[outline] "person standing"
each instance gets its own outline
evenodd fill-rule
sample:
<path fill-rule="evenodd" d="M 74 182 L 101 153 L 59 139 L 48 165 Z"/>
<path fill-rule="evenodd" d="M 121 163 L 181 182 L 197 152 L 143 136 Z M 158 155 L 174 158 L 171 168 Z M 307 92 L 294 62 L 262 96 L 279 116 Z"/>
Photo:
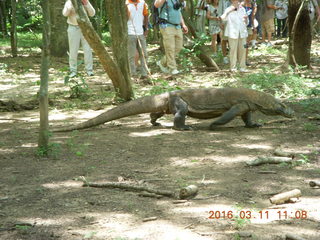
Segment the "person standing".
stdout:
<path fill-rule="evenodd" d="M 261 23 L 262 29 L 262 41 L 264 44 L 265 42 L 267 46 L 272 46 L 271 39 L 272 41 L 272 35 L 275 31 L 274 21 L 275 15 L 275 10 L 279 10 L 282 8 L 280 7 L 275 6 L 274 1 L 275 0 L 264 0 L 261 5 L 262 9 Z M 266 41 L 267 38 L 267 43 Z"/>
<path fill-rule="evenodd" d="M 160 19 L 160 23 L 159 23 L 161 35 L 162 35 L 165 54 L 160 61 L 157 62 L 157 64 L 164 73 L 174 74 L 179 74 L 179 71 L 177 70 L 176 57 L 181 50 L 183 46 L 183 32 L 187 34 L 188 29 L 184 22 L 181 12 L 183 5 L 179 0 L 155 0 L 154 6 L 158 9 Z"/>
<path fill-rule="evenodd" d="M 220 24 L 221 26 L 221 18 L 219 17 L 218 10 L 218 6 L 219 0 L 211 0 L 210 5 L 209 3 L 207 13 L 207 17 L 209 20 L 209 31 L 212 37 L 212 41 L 211 43 L 212 49 L 215 56 L 217 53 L 217 48 L 216 44 L 217 40 L 217 36 L 220 35 L 221 31 Z"/>
<path fill-rule="evenodd" d="M 148 30 L 148 22 L 149 24 L 148 16 L 149 14 L 148 7 L 144 0 L 127 0 L 126 2 L 127 6 L 128 18 L 127 24 L 128 28 L 128 58 L 131 76 L 136 78 L 137 74 L 136 68 L 137 68 L 135 59 L 138 48 L 140 62 L 141 66 L 141 78 L 148 78 L 147 57 L 147 50 L 146 37 Z"/>
<path fill-rule="evenodd" d="M 207 6 L 206 0 L 199 0 L 195 8 L 196 9 L 195 13 L 196 17 L 196 30 L 199 34 L 200 35 L 205 33 L 206 14 L 206 10 Z"/>
<path fill-rule="evenodd" d="M 288 9 L 288 4 L 287 0 L 276 0 L 274 5 L 281 8 L 278 10 L 276 10 L 276 14 L 277 32 L 277 37 L 280 38 L 286 38 L 287 36 L 287 27 Z"/>
<path fill-rule="evenodd" d="M 237 64 L 239 62 L 240 72 L 247 72 L 246 67 L 246 51 L 245 47 L 246 43 L 246 37 L 248 36 L 247 29 L 248 16 L 247 16 L 245 8 L 242 6 L 238 0 L 231 0 L 231 6 L 227 8 L 221 17 L 222 20 L 227 22 L 227 23 L 224 35 L 228 37 L 228 39 L 230 50 L 230 70 L 233 72 L 237 71 Z"/>
<path fill-rule="evenodd" d="M 77 74 L 77 68 L 78 64 L 77 60 L 78 56 L 78 52 L 81 44 L 83 49 L 84 55 L 85 68 L 88 76 L 93 76 L 93 63 L 92 50 L 88 43 L 84 37 L 78 24 L 76 17 L 76 13 L 71 1 L 72 0 L 67 0 L 65 4 L 62 12 L 63 16 L 67 17 L 68 28 L 67 33 L 68 31 L 69 51 L 69 63 L 70 73 L 69 77 L 75 77 Z M 82 3 L 88 15 L 91 17 L 95 15 L 95 10 L 89 1 L 90 0 L 82 0 Z"/>
<path fill-rule="evenodd" d="M 221 48 L 223 56 L 223 60 L 224 64 L 228 64 L 229 63 L 227 46 L 228 42 L 228 36 L 227 38 L 224 34 L 226 27 L 227 22 L 223 21 L 221 24 L 220 29 L 221 27 L 221 37 L 222 35 L 221 44 Z M 230 5 L 230 0 L 219 0 L 218 11 L 218 15 L 221 16 Z"/>
<path fill-rule="evenodd" d="M 248 19 L 247 29 L 248 33 L 246 49 L 246 64 L 247 66 L 251 65 L 248 60 L 248 55 L 250 43 L 253 41 L 253 45 L 254 43 L 255 45 L 256 29 L 254 25 L 255 17 L 257 10 L 257 5 L 255 1 L 249 0 L 246 0 L 240 4 L 245 8 Z"/>

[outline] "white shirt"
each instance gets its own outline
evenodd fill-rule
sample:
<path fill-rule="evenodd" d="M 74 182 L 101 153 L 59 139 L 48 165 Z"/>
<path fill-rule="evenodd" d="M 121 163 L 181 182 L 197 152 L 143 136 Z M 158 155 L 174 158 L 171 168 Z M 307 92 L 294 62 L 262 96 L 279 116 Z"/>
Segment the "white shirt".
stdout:
<path fill-rule="evenodd" d="M 62 12 L 63 16 L 68 17 L 67 22 L 68 24 L 75 25 L 77 26 L 78 24 L 76 17 L 75 9 L 74 8 L 72 4 L 71 0 L 68 0 L 65 4 Z M 92 6 L 89 0 L 87 5 L 84 5 L 84 7 L 89 16 L 91 17 L 95 15 L 95 10 Z"/>
<path fill-rule="evenodd" d="M 238 10 L 231 10 L 235 8 L 232 6 L 228 7 L 225 11 L 221 18 L 223 21 L 227 21 L 227 24 L 225 30 L 225 36 L 234 39 L 242 38 L 246 38 L 248 36 L 247 27 L 246 28 L 247 23 L 245 23 L 244 17 L 247 16 L 246 12 L 244 7 L 240 5 L 237 9 Z"/>
<path fill-rule="evenodd" d="M 288 4 L 286 0 L 276 0 L 275 2 L 275 6 L 283 8 L 283 9 L 276 10 L 276 15 L 277 19 L 284 19 L 288 17 Z"/>
<path fill-rule="evenodd" d="M 146 4 L 144 0 L 141 0 L 134 3 L 127 2 L 128 13 L 129 13 L 127 25 L 128 27 L 128 35 L 143 35 L 144 33 L 143 29 L 144 15 L 147 14 L 147 8 Z"/>

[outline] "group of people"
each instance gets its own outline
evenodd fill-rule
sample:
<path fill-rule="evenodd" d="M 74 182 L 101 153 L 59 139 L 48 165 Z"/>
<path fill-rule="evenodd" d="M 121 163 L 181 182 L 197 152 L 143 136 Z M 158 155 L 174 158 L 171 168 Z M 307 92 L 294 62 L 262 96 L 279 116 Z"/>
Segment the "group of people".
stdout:
<path fill-rule="evenodd" d="M 255 46 L 258 28 L 261 27 L 262 42 L 271 47 L 272 36 L 275 31 L 275 26 L 274 21 L 276 12 L 277 26 L 277 36 L 286 37 L 287 31 L 288 4 L 287 0 L 264 0 L 258 5 L 255 0 L 243 0 L 242 2 L 238 0 L 198 0 L 195 13 L 197 17 L 196 22 L 196 29 L 200 36 L 206 33 L 206 22 L 209 21 L 209 31 L 212 37 L 212 49 L 215 55 L 217 52 L 217 40 L 219 35 L 224 64 L 230 63 L 230 71 L 235 71 L 246 72 L 248 63 L 247 58 L 249 45 Z M 183 34 L 188 32 L 188 28 L 185 23 L 181 13 L 182 9 L 186 6 L 184 0 L 154 0 L 154 6 L 158 12 L 158 20 L 159 27 L 162 37 L 165 54 L 157 63 L 162 72 L 174 75 L 179 73 L 177 67 L 176 58 L 183 46 Z M 140 73 L 142 78 L 147 78 L 149 71 L 147 65 L 147 47 L 146 38 L 148 31 L 150 10 L 144 0 L 126 0 L 128 19 L 128 56 L 131 76 L 137 76 L 137 63 L 140 59 Z M 71 0 L 67 0 L 63 10 L 63 15 L 68 17 L 69 59 L 70 77 L 76 76 L 77 72 L 77 56 L 80 43 L 82 44 L 84 52 L 85 69 L 89 76 L 93 76 L 93 64 L 91 48 L 84 38 L 78 25 L 75 11 L 72 5 Z M 95 10 L 88 0 L 82 0 L 82 3 L 89 16 L 95 16 Z M 317 15 L 317 20 L 320 21 L 320 9 L 316 0 L 310 0 L 314 7 L 310 10 L 310 14 Z M 229 57 L 228 55 L 227 46 L 229 46 Z"/>

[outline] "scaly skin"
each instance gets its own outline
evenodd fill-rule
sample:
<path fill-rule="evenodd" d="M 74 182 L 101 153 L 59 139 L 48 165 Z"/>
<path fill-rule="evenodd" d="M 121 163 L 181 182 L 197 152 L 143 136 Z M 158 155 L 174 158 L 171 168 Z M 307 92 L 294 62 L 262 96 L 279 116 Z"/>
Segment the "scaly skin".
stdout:
<path fill-rule="evenodd" d="M 246 127 L 258 127 L 262 125 L 251 122 L 251 116 L 252 112 L 259 111 L 267 115 L 281 115 L 290 118 L 294 117 L 294 111 L 269 94 L 254 90 L 242 88 L 210 88 L 206 89 L 191 89 L 175 91 L 157 95 L 140 98 L 120 105 L 112 109 L 101 114 L 94 118 L 75 126 L 71 126 L 54 130 L 54 132 L 61 132 L 84 129 L 99 125 L 110 121 L 126 117 L 143 113 L 150 113 L 151 121 L 152 125 L 158 126 L 157 119 L 166 114 L 174 114 L 174 129 L 179 130 L 188 130 L 192 128 L 184 123 L 186 116 L 201 119 L 205 119 L 218 118 L 210 124 L 210 129 L 214 129 L 217 126 L 226 124 L 239 115 L 244 122 Z"/>

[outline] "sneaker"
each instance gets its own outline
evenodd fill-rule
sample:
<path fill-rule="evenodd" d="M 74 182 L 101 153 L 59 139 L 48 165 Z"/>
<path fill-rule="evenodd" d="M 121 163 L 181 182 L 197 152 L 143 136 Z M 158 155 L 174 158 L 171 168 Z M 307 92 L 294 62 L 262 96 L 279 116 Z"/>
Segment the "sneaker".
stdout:
<path fill-rule="evenodd" d="M 173 75 L 179 74 L 180 72 L 176 69 L 175 69 L 170 73 Z"/>
<path fill-rule="evenodd" d="M 250 72 L 248 70 L 244 68 L 240 68 L 240 72 L 243 73 L 245 73 Z"/>
<path fill-rule="evenodd" d="M 224 64 L 228 64 L 229 62 L 228 57 L 224 57 L 223 60 Z"/>
<path fill-rule="evenodd" d="M 251 63 L 248 61 L 246 61 L 246 66 L 251 66 Z"/>
<path fill-rule="evenodd" d="M 160 68 L 163 73 L 169 73 L 169 70 L 161 64 L 161 61 L 158 61 L 157 64 Z"/>
<path fill-rule="evenodd" d="M 231 69 L 230 68 L 230 72 L 235 73 L 237 72 L 237 69 L 235 68 Z"/>
<path fill-rule="evenodd" d="M 73 78 L 77 76 L 77 73 L 76 72 L 72 72 L 69 74 L 69 78 Z"/>
<path fill-rule="evenodd" d="M 91 71 L 87 71 L 87 75 L 90 76 L 94 76 L 94 73 Z"/>
<path fill-rule="evenodd" d="M 272 47 L 274 45 L 270 42 L 269 42 L 265 45 L 268 47 Z"/>

